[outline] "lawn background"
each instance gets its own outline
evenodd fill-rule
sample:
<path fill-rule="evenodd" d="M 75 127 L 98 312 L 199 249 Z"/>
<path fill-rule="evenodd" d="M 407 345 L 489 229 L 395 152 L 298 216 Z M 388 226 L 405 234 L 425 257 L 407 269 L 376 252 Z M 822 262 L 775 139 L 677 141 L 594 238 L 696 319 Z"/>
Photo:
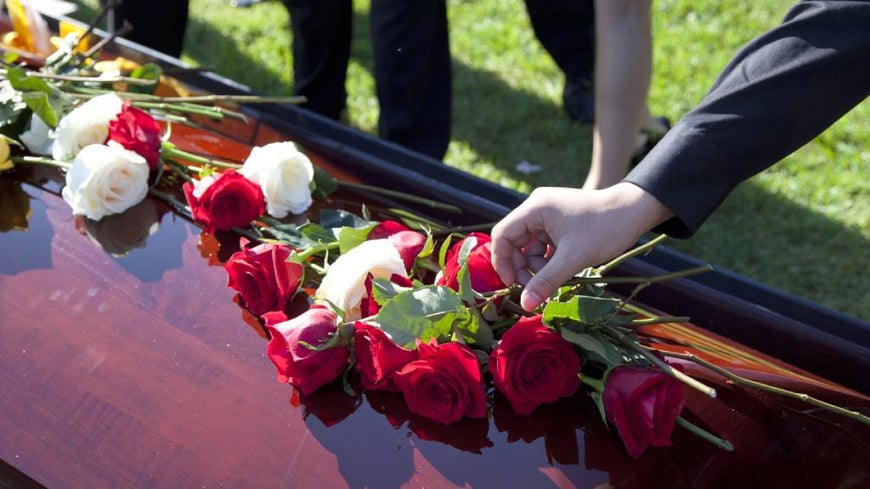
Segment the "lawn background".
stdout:
<path fill-rule="evenodd" d="M 870 105 L 866 101 L 794 155 L 741 185 L 691 240 L 669 240 L 666 245 L 705 261 L 857 317 L 869 321 L 870 259 Z M 570 122 L 561 110 L 562 75 L 533 35 L 522 0 L 448 0 L 454 83 L 452 139 L 445 163 L 526 193 L 537 186 L 556 185 L 579 186 L 587 170 L 590 151 L 590 127 Z M 652 112 L 676 121 L 698 103 L 732 55 L 751 38 L 778 24 L 794 1 L 757 2 L 745 0 L 656 0 L 653 4 L 654 65 L 649 101 Z M 287 11 L 278 0 L 261 1 L 250 8 L 232 8 L 227 0 L 192 0 L 182 60 L 236 80 L 263 94 L 289 94 L 292 83 L 292 61 Z M 368 1 L 355 1 L 354 39 L 348 77 L 350 125 L 374 134 L 377 114 L 369 39 Z M 77 0 L 79 20 L 90 21 L 96 10 L 97 0 Z M 544 171 L 526 176 L 514 170 L 521 160 L 544 166 Z"/>

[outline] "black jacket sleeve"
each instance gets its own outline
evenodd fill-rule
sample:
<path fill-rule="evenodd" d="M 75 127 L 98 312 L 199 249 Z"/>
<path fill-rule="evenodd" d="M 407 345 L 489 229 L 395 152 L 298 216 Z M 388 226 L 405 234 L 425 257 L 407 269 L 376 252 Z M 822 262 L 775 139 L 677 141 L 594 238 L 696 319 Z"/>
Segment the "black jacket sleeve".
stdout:
<path fill-rule="evenodd" d="M 870 1 L 801 1 L 789 11 L 782 24 L 753 40 L 732 59 L 701 103 L 675 126 L 624 179 L 648 191 L 674 212 L 676 217 L 662 224 L 657 230 L 682 239 L 691 236 L 739 183 L 769 167 L 811 140 L 870 95 Z"/>

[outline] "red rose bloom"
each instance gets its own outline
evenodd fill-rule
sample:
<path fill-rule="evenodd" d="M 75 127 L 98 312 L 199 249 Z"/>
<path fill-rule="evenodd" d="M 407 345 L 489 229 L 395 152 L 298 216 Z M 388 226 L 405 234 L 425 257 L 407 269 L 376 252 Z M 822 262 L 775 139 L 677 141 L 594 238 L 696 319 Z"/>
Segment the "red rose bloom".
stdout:
<path fill-rule="evenodd" d="M 385 221 L 380 223 L 369 232 L 368 239 L 372 240 L 377 239 L 389 239 L 399 251 L 401 257 L 408 272 L 412 269 L 416 258 L 423 249 L 428 238 L 424 234 L 414 231 L 395 221 Z"/>
<path fill-rule="evenodd" d="M 420 354 L 416 351 L 407 349 L 395 344 L 384 331 L 377 327 L 357 320 L 354 326 L 354 337 L 356 356 L 356 369 L 360 374 L 363 387 L 368 390 L 398 390 L 393 381 L 394 374 L 409 363 L 418 359 Z"/>
<path fill-rule="evenodd" d="M 539 406 L 573 394 L 579 387 L 580 358 L 571 343 L 563 339 L 560 335 L 543 324 L 541 316 L 523 317 L 504 334 L 499 344 L 491 353 L 489 367 L 493 375 L 493 381 L 497 389 L 507 397 L 517 414 L 526 416 Z"/>
<path fill-rule="evenodd" d="M 125 148 L 138 154 L 146 160 L 151 170 L 155 170 L 158 164 L 161 145 L 160 133 L 161 129 L 158 123 L 150 114 L 131 105 L 129 101 L 125 101 L 121 111 L 114 120 L 110 121 L 108 127 L 109 133 L 107 141 L 115 141 Z"/>
<path fill-rule="evenodd" d="M 196 186 L 190 182 L 186 182 L 183 186 L 186 199 L 192 210 L 193 218 L 202 223 L 206 232 L 212 232 L 216 230 L 228 231 L 235 227 L 246 227 L 255 219 L 261 216 L 265 210 L 265 202 L 264 195 L 260 187 L 232 169 L 212 177 L 213 181 L 200 193 L 199 189 L 205 182 L 197 182 Z"/>
<path fill-rule="evenodd" d="M 683 407 L 684 401 L 683 384 L 678 380 L 666 374 L 644 368 L 631 366 L 621 366 L 610 371 L 606 378 L 605 386 L 602 398 L 607 419 L 617 427 L 620 436 L 630 455 L 636 459 L 650 446 L 671 446 L 670 438 L 675 422 Z"/>
<path fill-rule="evenodd" d="M 486 414 L 486 404 L 484 388 L 479 362 L 473 352 L 465 345 L 453 342 L 437 345 L 418 343 L 419 359 L 409 363 L 395 375 L 394 382 L 403 394 L 410 410 L 419 415 L 444 424 L 451 424 L 466 416 L 472 418 L 483 418 Z"/>
<path fill-rule="evenodd" d="M 459 252 L 467 239 L 474 238 L 478 241 L 467 256 L 468 270 L 472 287 L 478 293 L 492 292 L 506 287 L 494 269 L 491 262 L 491 236 L 481 233 L 471 233 L 468 237 L 454 244 L 448 252 L 443 273 L 436 284 L 446 286 L 458 292 L 459 287 L 457 277 L 460 268 L 459 261 Z"/>
<path fill-rule="evenodd" d="M 337 378 L 346 369 L 349 352 L 344 346 L 319 350 L 310 348 L 319 345 L 337 331 L 336 325 L 338 318 L 332 311 L 322 307 L 315 306 L 304 313 L 290 320 L 273 325 L 268 322 L 266 326 L 272 336 L 267 348 L 267 355 L 276 367 L 279 382 L 290 383 L 304 394 L 308 395 Z"/>
<path fill-rule="evenodd" d="M 257 317 L 271 311 L 283 311 L 299 286 L 303 273 L 303 268 L 300 264 L 286 261 L 292 251 L 288 245 L 265 243 L 251 248 L 244 248 L 231 256 L 224 266 L 228 274 L 228 286 L 240 294 L 247 309 Z"/>

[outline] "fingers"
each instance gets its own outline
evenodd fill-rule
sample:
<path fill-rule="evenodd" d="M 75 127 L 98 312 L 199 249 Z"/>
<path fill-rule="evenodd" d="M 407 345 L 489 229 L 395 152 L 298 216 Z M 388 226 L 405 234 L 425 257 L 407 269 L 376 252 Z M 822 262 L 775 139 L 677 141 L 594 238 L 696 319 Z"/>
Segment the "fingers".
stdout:
<path fill-rule="evenodd" d="M 542 304 L 544 299 L 552 295 L 556 290 L 576 273 L 578 266 L 576 257 L 572 256 L 572 252 L 563 247 L 556 249 L 552 256 L 544 265 L 526 284 L 521 296 L 520 304 L 526 311 L 532 311 Z"/>
<path fill-rule="evenodd" d="M 491 234 L 492 242 L 491 247 L 493 267 L 504 284 L 525 283 L 528 279 L 527 264 L 526 257 L 523 250 L 533 238 L 534 234 L 529 227 L 530 218 L 525 211 L 525 207 L 521 205 L 510 213 L 494 227 Z"/>

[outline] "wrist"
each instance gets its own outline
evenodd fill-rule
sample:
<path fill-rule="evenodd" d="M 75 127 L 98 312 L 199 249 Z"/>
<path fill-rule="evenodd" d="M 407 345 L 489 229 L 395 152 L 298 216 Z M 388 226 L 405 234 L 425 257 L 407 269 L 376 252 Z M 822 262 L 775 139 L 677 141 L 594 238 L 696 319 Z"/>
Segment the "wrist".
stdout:
<path fill-rule="evenodd" d="M 649 230 L 669 219 L 674 217 L 674 213 L 653 195 L 642 188 L 630 182 L 620 182 L 611 188 L 624 199 L 623 203 L 628 211 L 631 218 L 636 228 L 642 228 L 644 232 Z"/>

